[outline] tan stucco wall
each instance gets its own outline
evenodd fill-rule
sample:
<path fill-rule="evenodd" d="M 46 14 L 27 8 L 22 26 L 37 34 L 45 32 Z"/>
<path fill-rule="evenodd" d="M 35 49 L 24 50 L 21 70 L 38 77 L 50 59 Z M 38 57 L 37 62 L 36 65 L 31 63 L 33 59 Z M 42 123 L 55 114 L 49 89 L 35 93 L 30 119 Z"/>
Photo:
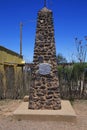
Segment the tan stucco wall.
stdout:
<path fill-rule="evenodd" d="M 16 56 L 1 50 L 0 51 L 0 63 L 3 63 L 1 64 L 8 62 L 6 63 L 10 63 L 15 64 L 13 63 L 17 64 L 21 64 L 25 62 L 23 60 L 20 56 Z"/>
<path fill-rule="evenodd" d="M 11 95 L 14 95 L 15 98 L 17 94 L 17 91 L 22 92 L 18 90 L 22 90 L 21 89 L 21 86 L 23 85 L 19 84 L 23 82 L 21 81 L 22 79 L 22 70 L 24 63 L 24 61 L 21 56 L 13 53 L 13 54 L 7 52 L 2 50 L 0 50 L 0 74 L 1 72 L 3 76 L 2 79 L 0 79 L 1 80 L 3 81 L 3 87 L 2 85 L 3 90 L 3 94 L 5 98 L 6 96 L 6 95 L 10 95 L 8 91 L 8 89 L 6 84 L 7 78 L 6 80 L 6 75 L 5 66 L 10 66 L 8 67 L 13 66 L 14 70 L 15 80 L 13 85 L 12 86 L 13 91 L 12 89 L 11 91 Z M 7 98 L 11 98 L 8 96 L 7 96 Z"/>

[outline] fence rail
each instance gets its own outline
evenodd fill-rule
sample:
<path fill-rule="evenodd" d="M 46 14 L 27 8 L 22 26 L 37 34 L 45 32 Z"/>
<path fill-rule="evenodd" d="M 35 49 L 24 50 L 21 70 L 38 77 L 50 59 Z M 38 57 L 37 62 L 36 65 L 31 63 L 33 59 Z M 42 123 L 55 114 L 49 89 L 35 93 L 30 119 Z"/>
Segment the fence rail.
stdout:
<path fill-rule="evenodd" d="M 32 75 L 31 77 L 31 72 L 29 68 L 26 68 L 22 71 L 24 72 L 19 71 L 16 73 L 15 74 L 13 68 L 6 68 L 6 81 L 3 81 L 4 75 L 1 71 L 0 74 L 0 99 L 8 98 L 13 99 L 23 98 L 25 95 L 29 95 L 29 90 L 31 83 Z M 60 69 L 58 69 L 58 76 L 59 80 L 60 94 L 62 99 L 71 99 L 69 100 L 78 99 L 87 99 L 87 81 L 84 79 L 86 79 L 86 75 L 82 75 L 84 74 L 82 72 L 81 75 L 77 78 L 74 77 L 76 76 L 72 76 L 73 72 L 73 70 L 72 72 L 70 67 L 70 71 L 64 71 L 67 69 L 62 68 L 60 72 Z M 5 86 L 4 83 L 4 82 L 6 82 Z"/>

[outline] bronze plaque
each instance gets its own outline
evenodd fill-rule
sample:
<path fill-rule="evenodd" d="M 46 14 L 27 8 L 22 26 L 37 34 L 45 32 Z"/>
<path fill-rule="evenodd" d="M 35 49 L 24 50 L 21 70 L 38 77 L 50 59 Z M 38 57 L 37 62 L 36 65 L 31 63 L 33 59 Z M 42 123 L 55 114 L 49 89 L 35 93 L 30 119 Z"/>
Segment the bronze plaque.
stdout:
<path fill-rule="evenodd" d="M 51 65 L 47 63 L 42 63 L 40 64 L 39 65 L 39 72 L 41 75 L 45 75 L 50 74 L 51 70 Z"/>

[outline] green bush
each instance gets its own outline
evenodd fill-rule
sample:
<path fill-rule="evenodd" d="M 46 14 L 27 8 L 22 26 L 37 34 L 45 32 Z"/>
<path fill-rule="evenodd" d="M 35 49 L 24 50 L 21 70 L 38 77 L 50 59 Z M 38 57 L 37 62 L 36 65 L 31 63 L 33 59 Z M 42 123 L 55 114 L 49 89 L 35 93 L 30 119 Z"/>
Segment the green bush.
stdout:
<path fill-rule="evenodd" d="M 86 80 L 87 82 L 86 78 L 87 80 L 87 71 L 86 73 L 87 69 L 86 70 L 87 66 L 87 63 L 75 63 L 71 65 L 59 65 L 58 67 L 58 71 L 59 83 L 62 97 L 68 97 L 69 99 L 80 98 L 82 97 L 80 96 L 87 95 L 86 92 L 87 94 L 85 87 L 86 89 L 85 82 Z M 83 81 L 83 85 L 82 83 Z M 87 96 L 86 97 L 87 99 Z"/>

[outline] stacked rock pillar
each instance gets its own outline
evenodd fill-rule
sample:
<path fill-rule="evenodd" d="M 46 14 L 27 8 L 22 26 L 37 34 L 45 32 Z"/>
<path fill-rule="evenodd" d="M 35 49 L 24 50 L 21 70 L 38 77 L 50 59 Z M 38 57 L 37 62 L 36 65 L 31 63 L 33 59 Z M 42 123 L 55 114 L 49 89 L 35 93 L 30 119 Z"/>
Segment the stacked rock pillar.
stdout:
<path fill-rule="evenodd" d="M 59 89 L 58 75 L 57 70 L 56 53 L 55 45 L 54 30 L 52 14 L 52 11 L 47 9 L 45 6 L 43 9 L 38 12 L 37 26 L 36 31 L 35 45 L 34 52 L 33 62 L 34 64 L 32 72 L 32 82 L 30 87 L 29 98 L 29 109 L 45 109 L 56 110 L 61 108 L 61 103 Z"/>

